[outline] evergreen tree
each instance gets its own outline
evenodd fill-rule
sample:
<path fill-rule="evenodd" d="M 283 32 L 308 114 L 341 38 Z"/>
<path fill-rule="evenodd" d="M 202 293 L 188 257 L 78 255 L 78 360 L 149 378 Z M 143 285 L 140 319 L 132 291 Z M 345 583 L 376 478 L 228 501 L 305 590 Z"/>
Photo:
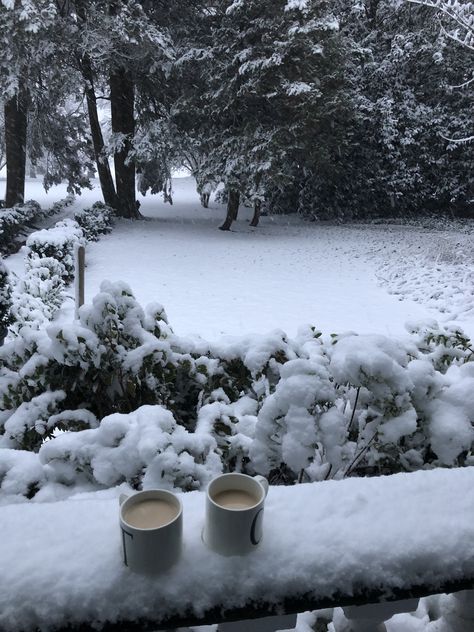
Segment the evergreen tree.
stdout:
<path fill-rule="evenodd" d="M 11 323 L 12 319 L 10 310 L 11 306 L 11 288 L 9 278 L 8 271 L 1 257 L 0 258 L 0 346 L 2 345 L 7 333 L 8 327 Z"/>
<path fill-rule="evenodd" d="M 31 165 L 41 160 L 45 166 L 44 175 L 45 188 L 66 179 L 69 191 L 76 192 L 89 184 L 88 175 L 91 166 L 90 157 L 91 151 L 84 118 L 79 101 L 75 96 L 77 84 L 74 77 L 67 73 L 62 63 L 66 41 L 56 3 L 45 0 L 33 3 L 26 0 L 17 0 L 0 5 L 0 28 L 3 45 L 0 54 L 0 81 L 6 96 L 4 104 L 5 148 L 7 171 L 7 181 L 5 205 L 9 207 L 24 201 L 25 174 L 27 154 Z"/>
<path fill-rule="evenodd" d="M 288 171 L 300 164 L 309 147 L 317 162 L 322 155 L 320 137 L 332 119 L 344 110 L 343 82 L 344 44 L 338 34 L 338 23 L 327 4 L 314 2 L 298 3 L 250 0 L 246 2 L 219 2 L 208 16 L 208 32 L 199 31 L 197 40 L 189 43 L 179 62 L 182 69 L 191 68 L 198 79 L 198 92 L 184 92 L 178 102 L 177 124 L 190 139 L 189 146 L 196 147 L 201 181 L 223 182 L 228 192 L 228 213 L 222 229 L 229 229 L 236 216 L 240 198 L 257 206 L 253 224 L 258 222 L 259 207 L 270 189 L 286 187 Z M 193 117 L 196 110 L 202 111 L 200 115 Z"/>

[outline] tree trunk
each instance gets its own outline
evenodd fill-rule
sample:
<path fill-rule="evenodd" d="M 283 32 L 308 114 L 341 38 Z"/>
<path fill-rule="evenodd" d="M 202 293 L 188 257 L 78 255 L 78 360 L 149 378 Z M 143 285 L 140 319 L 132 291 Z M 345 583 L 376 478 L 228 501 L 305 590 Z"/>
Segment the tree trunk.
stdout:
<path fill-rule="evenodd" d="M 365 12 L 371 29 L 375 29 L 377 25 L 377 13 L 379 4 L 379 0 L 367 0 L 365 7 Z"/>
<path fill-rule="evenodd" d="M 105 150 L 104 141 L 98 115 L 96 94 L 95 93 L 93 73 L 90 58 L 86 54 L 80 62 L 81 71 L 85 82 L 85 90 L 91 133 L 99 180 L 104 201 L 109 206 L 118 211 L 118 203 L 116 191 Z"/>
<path fill-rule="evenodd" d="M 231 224 L 237 219 L 240 201 L 240 194 L 238 190 L 234 189 L 229 189 L 228 195 L 227 212 L 225 220 L 223 224 L 218 228 L 221 230 L 230 230 Z"/>
<path fill-rule="evenodd" d="M 256 198 L 254 202 L 254 214 L 252 219 L 250 223 L 250 226 L 254 227 L 258 226 L 261 213 L 261 200 L 257 198 Z"/>
<path fill-rule="evenodd" d="M 9 208 L 24 202 L 26 162 L 27 111 L 27 94 L 26 81 L 24 77 L 20 77 L 18 91 L 15 96 L 6 100 L 4 107 L 5 129 L 5 146 L 7 177 L 6 182 L 5 207 Z"/>
<path fill-rule="evenodd" d="M 132 147 L 132 142 L 135 130 L 134 103 L 134 86 L 131 74 L 123 68 L 113 69 L 110 75 L 110 87 L 112 130 L 116 134 L 123 135 L 123 141 L 120 148 L 114 154 L 115 175 L 118 204 L 118 212 L 122 217 L 131 218 L 141 217 L 137 208 L 135 190 L 135 165 L 133 160 L 128 160 Z"/>
<path fill-rule="evenodd" d="M 210 197 L 210 193 L 208 192 L 201 192 L 200 197 L 201 205 L 205 208 L 207 209 L 209 206 Z"/>

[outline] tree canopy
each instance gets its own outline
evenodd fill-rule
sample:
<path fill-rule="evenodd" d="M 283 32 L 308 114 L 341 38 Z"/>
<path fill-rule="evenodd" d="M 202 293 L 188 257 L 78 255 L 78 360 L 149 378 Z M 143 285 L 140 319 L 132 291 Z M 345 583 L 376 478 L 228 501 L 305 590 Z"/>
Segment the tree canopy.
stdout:
<path fill-rule="evenodd" d="M 0 120 L 6 134 L 0 145 L 0 159 L 8 162 L 6 206 L 23 201 L 25 160 L 43 164 L 45 187 L 65 179 L 71 192 L 88 186 L 95 162 L 105 201 L 125 217 L 136 217 L 135 184 L 143 194 L 161 192 L 171 201 L 170 180 L 173 169 L 184 165 L 194 174 L 203 203 L 207 205 L 210 192 L 221 184 L 230 209 L 224 227 L 229 227 L 241 202 L 274 212 L 297 212 L 312 218 L 344 218 L 431 210 L 461 213 L 472 213 L 472 90 L 473 10 L 471 2 L 435 0 L 400 2 L 387 0 L 192 0 L 186 3 L 137 0 L 2 0 L 0 7 L 0 80 L 3 90 L 4 115 Z M 106 130 L 101 117 L 101 103 L 110 109 L 111 125 Z M 113 157 L 115 178 L 109 165 Z"/>

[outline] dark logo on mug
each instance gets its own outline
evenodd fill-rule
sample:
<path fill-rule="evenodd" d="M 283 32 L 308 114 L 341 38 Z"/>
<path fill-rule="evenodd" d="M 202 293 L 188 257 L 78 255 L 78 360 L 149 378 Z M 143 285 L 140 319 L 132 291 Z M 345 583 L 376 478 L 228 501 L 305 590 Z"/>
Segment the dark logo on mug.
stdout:
<path fill-rule="evenodd" d="M 132 540 L 133 538 L 133 534 L 128 532 L 124 530 L 122 526 L 121 525 L 122 537 L 123 552 L 124 562 L 127 567 L 128 565 L 127 556 L 125 539 L 125 535 L 128 535 Z"/>
<path fill-rule="evenodd" d="M 256 514 L 253 520 L 251 527 L 250 537 L 252 545 L 258 545 L 261 539 L 262 535 L 261 520 L 263 512 L 263 508 L 261 508 Z"/>

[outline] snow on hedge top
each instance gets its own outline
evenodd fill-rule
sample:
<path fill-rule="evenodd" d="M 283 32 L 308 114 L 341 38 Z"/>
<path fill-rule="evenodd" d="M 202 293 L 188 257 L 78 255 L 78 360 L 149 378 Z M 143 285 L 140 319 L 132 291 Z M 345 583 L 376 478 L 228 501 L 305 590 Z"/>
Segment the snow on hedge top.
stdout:
<path fill-rule="evenodd" d="M 71 241 L 81 241 L 83 238 L 83 233 L 79 225 L 73 220 L 67 218 L 57 222 L 54 227 L 37 231 L 31 234 L 28 238 L 26 244 L 29 248 L 33 248 L 36 246 L 48 246 L 63 247 Z"/>
<path fill-rule="evenodd" d="M 118 489 L 81 495 L 66 501 L 3 506 L 1 510 L 2 536 L 0 540 L 0 629 L 7 632 L 38 629 L 43 630 L 84 622 L 99 626 L 107 622 L 145 618 L 157 620 L 175 614 L 201 615 L 209 609 L 222 604 L 227 608 L 242 606 L 256 597 L 276 603 L 283 599 L 310 593 L 315 600 L 340 594 L 353 595 L 371 588 L 390 593 L 391 589 L 426 585 L 436 589 L 444 582 L 474 577 L 474 468 L 440 469 L 376 478 L 331 481 L 287 487 L 271 487 L 266 502 L 263 540 L 260 549 L 246 557 L 224 558 L 208 550 L 201 541 L 205 501 L 204 492 L 181 493 L 184 507 L 184 549 L 181 561 L 162 577 L 148 578 L 133 574 L 122 563 L 118 516 Z"/>

